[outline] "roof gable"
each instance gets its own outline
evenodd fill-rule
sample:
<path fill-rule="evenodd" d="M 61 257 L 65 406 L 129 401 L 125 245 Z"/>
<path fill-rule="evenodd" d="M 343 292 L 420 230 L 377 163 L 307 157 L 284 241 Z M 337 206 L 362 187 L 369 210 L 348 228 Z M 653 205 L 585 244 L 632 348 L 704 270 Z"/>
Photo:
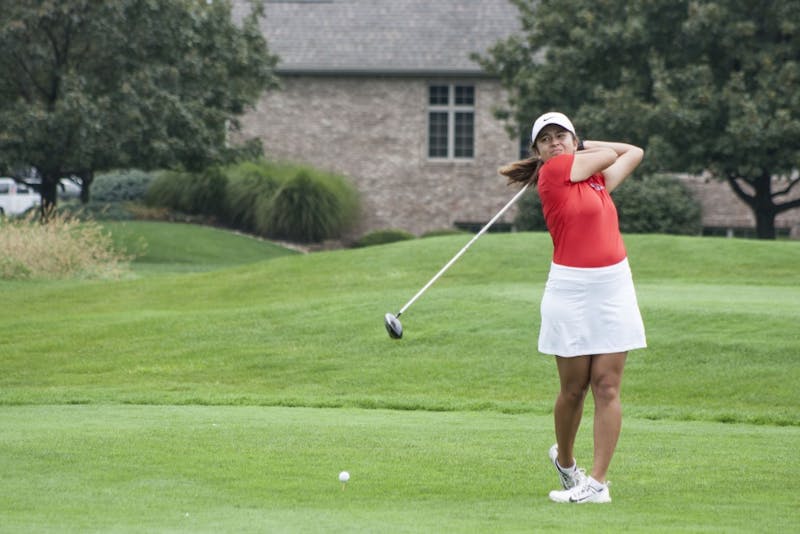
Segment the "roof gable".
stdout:
<path fill-rule="evenodd" d="M 520 26 L 518 9 L 507 0 L 266 0 L 265 6 L 266 17 L 260 22 L 271 52 L 279 56 L 278 74 L 301 73 L 462 74 L 481 75 L 483 70 L 469 57 L 472 52 L 483 52 L 496 42 L 518 31 Z M 239 0 L 235 6 L 234 15 L 238 20 L 247 9 L 246 2 Z"/>

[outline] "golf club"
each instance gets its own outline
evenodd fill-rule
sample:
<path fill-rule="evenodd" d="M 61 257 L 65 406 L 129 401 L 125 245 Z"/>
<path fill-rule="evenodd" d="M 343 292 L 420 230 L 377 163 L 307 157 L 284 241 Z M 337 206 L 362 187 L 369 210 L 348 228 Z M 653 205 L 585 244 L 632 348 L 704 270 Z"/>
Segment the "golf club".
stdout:
<path fill-rule="evenodd" d="M 399 318 L 441 275 L 455 263 L 478 238 L 483 234 L 519 199 L 529 186 L 529 181 L 515 195 L 461 250 L 432 278 L 395 314 L 390 313 L 386 313 L 384 318 L 386 330 L 392 339 L 398 339 L 402 338 L 403 332 L 403 328 Z"/>

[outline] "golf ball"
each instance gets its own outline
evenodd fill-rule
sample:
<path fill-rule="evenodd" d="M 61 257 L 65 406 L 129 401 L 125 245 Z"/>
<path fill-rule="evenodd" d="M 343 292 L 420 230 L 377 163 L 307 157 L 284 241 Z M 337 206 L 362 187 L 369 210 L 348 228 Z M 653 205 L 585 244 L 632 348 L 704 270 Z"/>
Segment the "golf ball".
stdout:
<path fill-rule="evenodd" d="M 339 481 L 344 483 L 350 480 L 350 474 L 346 471 L 342 471 L 339 475 Z"/>

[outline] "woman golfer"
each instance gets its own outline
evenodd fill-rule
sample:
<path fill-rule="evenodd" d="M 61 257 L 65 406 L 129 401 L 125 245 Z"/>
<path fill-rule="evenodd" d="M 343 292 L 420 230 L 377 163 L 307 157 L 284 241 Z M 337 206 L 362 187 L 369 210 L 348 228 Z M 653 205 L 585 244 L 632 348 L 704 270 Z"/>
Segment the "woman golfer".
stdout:
<path fill-rule="evenodd" d="M 579 144 L 572 122 L 563 114 L 552 112 L 538 117 L 532 128 L 532 158 L 507 165 L 499 170 L 513 182 L 533 182 L 537 186 L 546 223 L 554 245 L 553 257 L 541 304 L 541 322 L 538 345 L 539 352 L 555 355 L 561 387 L 554 408 L 556 443 L 548 452 L 564 490 L 550 492 L 550 499 L 557 502 L 584 503 L 603 503 L 611 501 L 606 475 L 617 443 L 621 427 L 620 386 L 628 350 L 646 347 L 645 334 L 624 245 L 619 229 L 617 211 L 609 193 L 626 179 L 642 160 L 644 150 L 625 143 L 588 141 Z M 584 399 L 590 387 L 595 403 L 593 464 L 589 478 L 578 466 L 573 454 L 575 440 L 582 416 Z"/>

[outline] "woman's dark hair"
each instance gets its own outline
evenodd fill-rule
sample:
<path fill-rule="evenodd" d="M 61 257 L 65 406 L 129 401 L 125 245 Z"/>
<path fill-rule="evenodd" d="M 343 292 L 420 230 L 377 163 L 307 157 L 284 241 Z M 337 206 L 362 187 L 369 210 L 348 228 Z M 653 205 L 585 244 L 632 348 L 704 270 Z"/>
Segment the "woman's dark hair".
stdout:
<path fill-rule="evenodd" d="M 498 169 L 499 173 L 507 177 L 509 184 L 518 183 L 522 184 L 530 182 L 535 185 L 538 179 L 538 173 L 542 163 L 538 156 L 532 155 L 531 157 L 504 165 Z M 530 149 L 533 150 L 533 145 Z"/>

